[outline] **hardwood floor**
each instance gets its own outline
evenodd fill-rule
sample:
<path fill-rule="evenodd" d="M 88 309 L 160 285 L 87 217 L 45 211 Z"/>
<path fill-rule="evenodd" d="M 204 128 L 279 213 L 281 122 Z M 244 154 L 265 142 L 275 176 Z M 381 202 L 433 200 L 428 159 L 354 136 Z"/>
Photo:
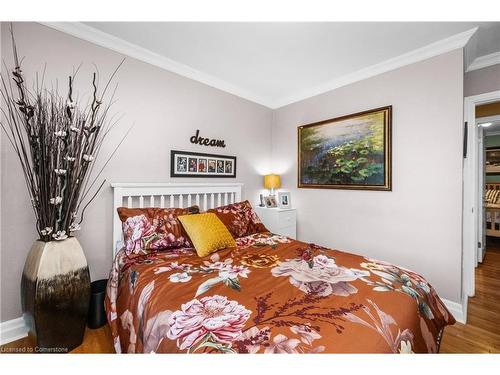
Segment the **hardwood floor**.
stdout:
<path fill-rule="evenodd" d="M 98 354 L 114 353 L 113 343 L 110 329 L 107 324 L 103 327 L 98 329 L 91 329 L 87 328 L 85 334 L 83 344 L 74 349 L 71 353 L 78 354 L 83 354 L 100 353 Z M 25 338 L 6 344 L 0 347 L 0 353 L 31 353 L 35 352 L 33 347 L 28 338 Z M 29 348 L 31 350 L 25 350 Z"/>
<path fill-rule="evenodd" d="M 469 298 L 468 307 L 468 316 L 467 325 L 457 323 L 453 326 L 445 328 L 444 334 L 441 345 L 441 353 L 500 353 L 500 238 L 487 237 L 487 249 L 485 257 L 483 261 L 476 269 L 476 284 L 475 297 Z"/>
<path fill-rule="evenodd" d="M 476 290 L 475 297 L 469 299 L 468 310 L 468 320 L 467 325 L 457 323 L 453 326 L 445 328 L 440 353 L 500 353 L 500 239 L 494 238 L 488 238 L 486 255 L 484 261 L 476 270 Z M 109 327 L 107 325 L 99 329 L 93 330 L 87 329 L 83 344 L 71 352 L 73 353 L 114 353 L 112 339 Z M 31 347 L 28 339 L 25 338 L 0 347 L 0 353 L 6 353 L 19 351 L 19 349 Z"/>

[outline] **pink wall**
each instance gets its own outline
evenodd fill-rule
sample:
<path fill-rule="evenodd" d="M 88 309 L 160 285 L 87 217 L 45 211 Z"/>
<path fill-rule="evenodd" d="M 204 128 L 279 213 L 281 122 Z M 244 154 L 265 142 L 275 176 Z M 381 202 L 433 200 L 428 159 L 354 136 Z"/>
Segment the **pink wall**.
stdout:
<path fill-rule="evenodd" d="M 447 54 L 389 72 L 273 111 L 237 97 L 130 58 L 119 72 L 116 111 L 125 114 L 122 129 L 135 122 L 135 128 L 107 169 L 105 175 L 111 182 L 162 182 L 169 180 L 169 152 L 171 148 L 211 152 L 189 143 L 189 138 L 197 128 L 206 136 L 226 139 L 224 153 L 238 156 L 238 181 L 245 184 L 244 197 L 254 200 L 261 186 L 261 174 L 271 172 L 271 155 L 274 172 L 282 174 L 283 188 L 292 191 L 292 203 L 298 210 L 298 234 L 301 239 L 393 262 L 425 274 L 444 298 L 459 302 L 461 293 L 461 170 L 463 77 L 461 49 Z M 389 104 L 393 104 L 393 192 L 384 192 L 296 189 L 297 126 Z M 24 259 L 35 237 L 32 214 L 17 161 L 4 136 L 1 145 L 1 276 L 1 322 L 20 316 L 19 285 Z M 34 23 L 15 24 L 20 53 L 26 56 L 24 70 L 28 77 L 48 63 L 47 81 L 59 79 L 60 87 L 73 66 L 85 63 L 79 74 L 79 92 L 89 94 L 88 81 L 94 62 L 99 66 L 102 78 L 107 76 L 121 59 L 119 54 Z M 89 210 L 79 238 L 88 258 L 93 279 L 107 277 L 111 262 L 112 192 L 108 185 Z M 2 56 L 10 64 L 10 45 L 5 22 L 2 26 Z M 121 135 L 118 131 L 110 142 L 116 141 Z"/>
<path fill-rule="evenodd" d="M 170 149 L 220 153 L 237 156 L 238 174 L 236 181 L 244 183 L 244 197 L 255 200 L 261 187 L 261 175 L 269 171 L 270 164 L 272 111 L 262 106 L 136 60 L 129 57 L 117 77 L 118 86 L 115 111 L 123 114 L 122 127 L 110 140 L 110 144 L 115 144 L 128 126 L 135 123 L 135 127 L 104 173 L 109 182 L 160 182 L 171 181 L 186 182 L 190 179 L 169 179 Z M 20 297 L 20 279 L 25 258 L 35 237 L 32 214 L 18 162 L 4 136 L 1 145 L 1 225 L 1 322 L 21 316 Z M 35 70 L 42 71 L 43 64 L 47 63 L 46 82 L 58 80 L 61 92 L 65 92 L 67 75 L 80 63 L 84 63 L 78 75 L 78 91 L 82 94 L 90 93 L 90 79 L 94 63 L 99 67 L 102 82 L 106 78 L 123 57 L 119 54 L 35 23 L 14 24 L 20 54 L 25 57 L 23 69 L 27 77 L 32 77 Z M 86 254 L 93 279 L 107 278 L 112 259 L 112 191 L 108 184 L 86 214 L 86 219 L 78 236 Z M 194 145 L 188 141 L 198 128 L 203 136 L 225 140 L 227 147 L 223 150 Z M 7 24 L 2 22 L 2 56 L 11 67 L 11 52 Z M 203 178 L 190 180 L 203 183 Z"/>
<path fill-rule="evenodd" d="M 282 175 L 283 188 L 291 190 L 293 203 L 298 213 L 298 235 L 300 239 L 392 262 L 422 273 L 437 289 L 441 296 L 455 302 L 461 302 L 462 138 L 463 88 L 462 50 L 458 50 L 408 66 L 278 109 L 273 126 L 273 152 L 274 172 Z M 297 126 L 375 108 L 388 105 L 393 105 L 393 192 L 305 189 L 297 189 Z"/>

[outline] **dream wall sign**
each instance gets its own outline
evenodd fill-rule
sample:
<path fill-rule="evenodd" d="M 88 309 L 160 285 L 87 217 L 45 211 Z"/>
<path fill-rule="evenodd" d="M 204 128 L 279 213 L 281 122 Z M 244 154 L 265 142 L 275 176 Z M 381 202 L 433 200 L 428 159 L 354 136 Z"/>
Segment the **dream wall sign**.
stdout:
<path fill-rule="evenodd" d="M 201 137 L 199 134 L 201 132 L 198 130 L 196 130 L 196 134 L 190 138 L 190 142 L 194 144 L 203 145 L 203 146 L 218 147 L 224 148 L 226 147 L 225 142 L 224 140 L 220 140 Z"/>

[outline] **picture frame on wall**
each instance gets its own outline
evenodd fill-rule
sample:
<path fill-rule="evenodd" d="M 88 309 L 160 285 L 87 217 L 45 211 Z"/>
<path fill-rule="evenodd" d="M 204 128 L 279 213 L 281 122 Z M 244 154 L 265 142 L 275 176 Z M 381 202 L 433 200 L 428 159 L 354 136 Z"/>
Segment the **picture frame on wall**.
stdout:
<path fill-rule="evenodd" d="M 298 126 L 298 188 L 356 189 L 363 190 L 373 190 L 392 191 L 392 106 L 387 106 L 310 124 Z"/>
<path fill-rule="evenodd" d="M 210 173 L 215 173 L 216 171 L 216 160 L 212 159 L 208 159 L 208 163 L 207 172 Z"/>
<path fill-rule="evenodd" d="M 291 208 L 291 196 L 290 192 L 282 191 L 283 192 L 278 192 L 278 207 L 281 208 Z"/>
<path fill-rule="evenodd" d="M 194 177 L 217 178 L 236 178 L 236 157 L 234 156 L 211 154 L 175 150 L 174 150 L 171 150 L 171 156 L 170 177 Z"/>
<path fill-rule="evenodd" d="M 188 171 L 191 172 L 197 172 L 197 168 L 198 162 L 197 158 L 188 157 Z"/>
<path fill-rule="evenodd" d="M 198 172 L 203 173 L 207 171 L 207 159 L 205 158 L 199 158 L 198 161 Z"/>

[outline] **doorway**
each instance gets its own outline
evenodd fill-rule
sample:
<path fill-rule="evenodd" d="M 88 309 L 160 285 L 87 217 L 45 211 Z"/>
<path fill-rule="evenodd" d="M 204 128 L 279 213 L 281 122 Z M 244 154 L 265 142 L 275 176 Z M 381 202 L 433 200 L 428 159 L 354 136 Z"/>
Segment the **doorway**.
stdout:
<path fill-rule="evenodd" d="M 477 263 L 482 263 L 489 244 L 496 239 L 500 241 L 500 101 L 476 106 L 475 115 L 479 133 L 479 166 L 483 168 L 479 172 L 479 188 L 483 195 L 483 204 L 479 209 L 483 211 L 478 213 L 481 220 L 479 229 L 479 240 L 482 246 L 478 246 Z"/>
<path fill-rule="evenodd" d="M 500 106 L 494 103 L 500 102 L 500 91 L 488 93 L 464 98 L 464 112 L 465 124 L 464 131 L 463 198 L 463 270 L 462 303 L 463 316 L 465 321 L 467 314 L 467 301 L 469 296 L 475 296 L 475 283 L 474 270 L 483 259 L 486 248 L 486 241 L 487 229 L 488 211 L 485 204 L 486 183 L 490 178 L 486 171 L 485 164 L 489 155 L 487 142 L 493 141 L 488 136 L 494 136 L 497 131 L 500 137 L 500 115 L 497 119 L 495 114 L 487 111 Z M 498 223 L 500 233 L 500 212 L 499 210 Z M 491 212 L 489 212 L 490 224 L 492 219 Z M 499 186 L 500 190 L 500 173 L 498 174 Z M 488 173 L 492 173 L 491 169 Z"/>

